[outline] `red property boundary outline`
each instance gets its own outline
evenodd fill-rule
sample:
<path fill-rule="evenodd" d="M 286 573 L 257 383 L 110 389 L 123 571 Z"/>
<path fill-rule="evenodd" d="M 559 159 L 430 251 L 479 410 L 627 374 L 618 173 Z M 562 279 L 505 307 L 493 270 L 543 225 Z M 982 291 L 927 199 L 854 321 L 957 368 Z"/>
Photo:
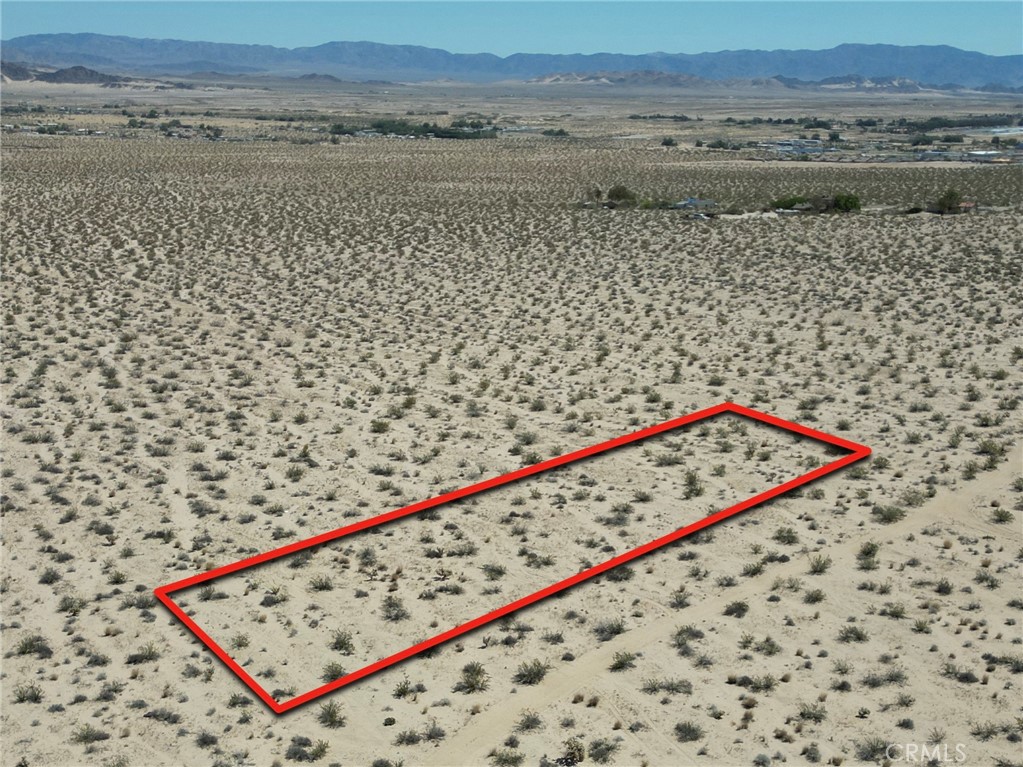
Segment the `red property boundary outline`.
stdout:
<path fill-rule="evenodd" d="M 154 591 L 156 598 L 253 691 L 274 713 L 281 714 L 525 607 L 715 524 L 865 458 L 872 453 L 869 447 L 730 402 L 724 402 L 668 421 L 431 498 L 181 580 L 157 587 Z M 278 702 L 169 597 L 175 592 L 255 566 L 423 511 L 667 432 L 724 413 L 733 413 L 849 451 L 847 455 L 713 514 L 437 635 L 289 700 Z"/>

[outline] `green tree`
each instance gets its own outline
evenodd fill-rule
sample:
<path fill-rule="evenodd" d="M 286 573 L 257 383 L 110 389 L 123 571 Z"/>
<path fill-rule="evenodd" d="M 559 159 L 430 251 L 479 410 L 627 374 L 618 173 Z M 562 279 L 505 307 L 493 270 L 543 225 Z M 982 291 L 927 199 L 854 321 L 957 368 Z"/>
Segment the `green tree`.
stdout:
<path fill-rule="evenodd" d="M 854 194 L 836 194 L 834 197 L 834 209 L 838 211 L 847 212 L 861 209 L 861 205 L 859 197 Z"/>
<path fill-rule="evenodd" d="M 634 203 L 636 200 L 636 194 L 625 186 L 620 184 L 612 187 L 607 191 L 607 200 L 620 203 Z"/>
<path fill-rule="evenodd" d="M 956 190 L 950 187 L 937 199 L 935 206 L 941 214 L 958 213 L 960 203 L 962 202 L 962 195 Z"/>

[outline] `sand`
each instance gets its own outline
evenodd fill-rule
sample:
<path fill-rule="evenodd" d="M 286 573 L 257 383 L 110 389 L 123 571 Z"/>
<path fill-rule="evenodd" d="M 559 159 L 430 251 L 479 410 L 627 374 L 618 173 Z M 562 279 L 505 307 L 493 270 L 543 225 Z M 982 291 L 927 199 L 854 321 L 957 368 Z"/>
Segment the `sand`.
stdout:
<path fill-rule="evenodd" d="M 681 159 L 638 142 L 546 140 L 536 135 L 475 142 L 345 139 L 339 145 L 17 135 L 4 137 L 3 610 L 3 765 L 386 764 L 424 765 L 539 764 L 582 744 L 589 764 L 732 765 L 879 760 L 888 744 L 961 744 L 971 765 L 1018 763 L 1020 731 L 1021 386 L 1020 176 L 1013 168 L 816 166 Z M 156 586 L 725 400 L 757 408 L 871 446 L 872 459 L 633 564 L 629 575 L 593 581 L 278 718 L 150 596 Z M 314 561 L 216 584 L 230 599 L 188 597 L 188 604 L 271 690 L 316 685 L 330 660 L 349 667 L 540 584 L 735 500 L 828 457 L 767 429 L 722 424 L 524 485 L 322 550 Z M 674 211 L 577 210 L 581 192 L 617 182 L 651 195 L 697 193 L 749 210 L 781 193 L 852 190 L 874 211 L 851 215 L 690 220 Z M 925 203 L 950 185 L 1002 211 L 969 216 L 892 215 L 884 207 Z M 468 663 L 485 668 L 486 690 L 458 690 Z M 380 613 L 386 595 L 399 596 L 410 617 L 390 623 Z M 514 680 L 531 661 L 549 668 L 534 685 Z M 329 649 L 335 630 L 351 632 L 352 654 Z M 686 471 L 697 474 L 703 492 L 686 499 Z M 596 627 L 621 620 L 623 631 L 603 641 Z M 528 551 L 554 563 L 530 567 Z M 483 565 L 505 568 L 490 581 Z"/>

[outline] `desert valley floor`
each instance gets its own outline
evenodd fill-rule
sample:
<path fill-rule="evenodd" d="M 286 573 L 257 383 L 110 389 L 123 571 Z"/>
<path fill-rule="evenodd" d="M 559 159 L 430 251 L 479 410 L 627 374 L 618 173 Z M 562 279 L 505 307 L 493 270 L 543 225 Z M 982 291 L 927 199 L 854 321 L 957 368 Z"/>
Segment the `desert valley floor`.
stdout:
<path fill-rule="evenodd" d="M 1023 715 L 1021 398 L 1023 394 L 1023 179 L 1018 168 L 956 163 L 874 165 L 764 162 L 639 140 L 505 136 L 490 142 L 343 137 L 337 144 L 8 134 L 3 145 L 2 668 L 3 765 L 55 765 L 536 765 L 583 753 L 588 764 L 701 766 L 881 762 L 889 745 L 962 746 L 966 765 L 1020 765 Z M 153 598 L 154 587 L 727 400 L 871 446 L 872 457 L 800 490 L 281 716 L 275 715 Z M 731 416 L 334 544 L 311 557 L 241 573 L 183 600 L 265 689 L 287 697 L 834 458 L 816 444 Z M 579 208 L 585 191 L 619 184 L 651 194 L 710 197 L 737 213 L 702 221 L 672 210 Z M 864 204 L 860 213 L 795 216 L 757 213 L 763 202 L 788 194 L 856 193 Z M 900 214 L 951 187 L 988 208 L 977 215 Z"/>

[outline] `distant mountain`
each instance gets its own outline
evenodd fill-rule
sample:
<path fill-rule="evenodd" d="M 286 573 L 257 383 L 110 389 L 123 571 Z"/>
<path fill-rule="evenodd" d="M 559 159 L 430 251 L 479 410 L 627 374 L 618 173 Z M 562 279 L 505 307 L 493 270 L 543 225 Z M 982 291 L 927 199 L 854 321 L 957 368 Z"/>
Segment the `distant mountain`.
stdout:
<path fill-rule="evenodd" d="M 963 90 L 963 86 L 956 84 L 923 84 L 907 78 L 895 77 L 882 77 L 868 78 L 858 75 L 849 75 L 812 81 L 778 75 L 770 78 L 731 78 L 724 80 L 714 80 L 687 75 L 645 70 L 628 72 L 556 73 L 528 80 L 529 84 L 548 85 L 652 87 L 702 90 L 797 90 L 823 92 L 849 91 L 866 92 L 915 93 L 925 91 L 950 91 Z M 980 89 L 995 92 L 1018 92 L 1022 89 L 1011 89 L 1007 86 L 981 86 Z"/>
<path fill-rule="evenodd" d="M 298 77 L 299 80 L 304 81 L 318 83 L 327 83 L 336 84 L 345 83 L 341 79 L 329 74 L 309 73 Z"/>
<path fill-rule="evenodd" d="M 68 68 L 60 69 L 54 72 L 36 74 L 35 79 L 39 81 L 54 83 L 81 84 L 101 84 L 119 82 L 124 78 L 102 73 L 82 66 L 73 66 Z"/>
<path fill-rule="evenodd" d="M 34 78 L 34 73 L 30 68 L 15 62 L 2 61 L 0 64 L 0 75 L 8 81 L 26 81 Z"/>
<path fill-rule="evenodd" d="M 316 46 L 291 49 L 269 46 L 133 38 L 92 34 L 27 35 L 0 43 L 5 60 L 67 67 L 81 65 L 122 73 L 183 73 L 206 70 L 237 73 L 252 72 L 295 76 L 313 71 L 350 80 L 379 79 L 417 81 L 445 78 L 466 81 L 526 80 L 556 73 L 584 73 L 654 71 L 717 80 L 783 77 L 813 81 L 855 74 L 863 78 L 904 78 L 920 83 L 954 83 L 969 87 L 992 85 L 1023 87 L 1023 55 L 993 56 L 946 46 L 908 46 L 845 44 L 826 50 L 746 50 L 691 54 L 652 53 L 639 55 L 605 53 L 591 54 L 514 54 L 503 58 L 489 53 L 457 54 L 434 48 L 366 42 L 331 42 Z"/>
<path fill-rule="evenodd" d="M 573 84 L 606 85 L 650 86 L 688 88 L 705 88 L 717 86 L 719 82 L 692 75 L 651 70 L 618 72 L 610 71 L 554 73 L 531 79 L 527 82 L 535 84 Z"/>
<path fill-rule="evenodd" d="M 900 77 L 877 77 L 869 78 L 858 75 L 846 75 L 837 77 L 829 77 L 816 81 L 809 81 L 779 76 L 776 79 L 787 87 L 795 89 L 808 89 L 828 91 L 865 91 L 911 93 L 926 90 L 955 90 L 964 87 L 958 84 L 930 85 L 924 85 L 908 78 Z"/>
<path fill-rule="evenodd" d="M 82 84 L 106 84 L 122 82 L 125 78 L 102 73 L 82 66 L 75 66 L 54 71 L 40 70 L 14 62 L 2 61 L 0 65 L 0 73 L 6 81 L 26 81 L 33 80 L 51 83 Z"/>
<path fill-rule="evenodd" d="M 555 73 L 531 79 L 527 83 L 542 85 L 582 85 L 671 88 L 699 90 L 734 90 L 738 89 L 781 90 L 791 87 L 777 78 L 731 78 L 724 80 L 714 80 L 691 75 L 648 70 L 636 71 L 579 73 Z"/>

